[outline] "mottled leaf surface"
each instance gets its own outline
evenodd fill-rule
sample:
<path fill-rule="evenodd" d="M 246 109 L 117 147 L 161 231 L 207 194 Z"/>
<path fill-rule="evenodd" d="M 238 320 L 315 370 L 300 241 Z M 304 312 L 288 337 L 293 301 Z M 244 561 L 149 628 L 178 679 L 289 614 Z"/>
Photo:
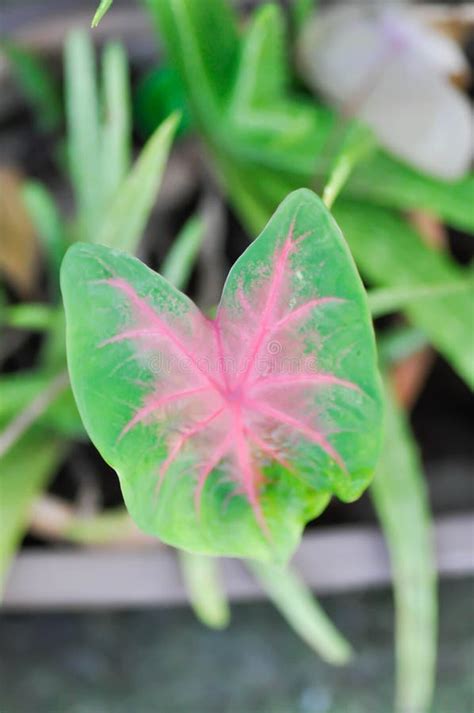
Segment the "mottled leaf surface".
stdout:
<path fill-rule="evenodd" d="M 370 481 L 379 446 L 381 403 L 373 335 L 363 287 L 340 231 L 321 201 L 308 190 L 294 192 L 284 201 L 262 233 L 236 263 L 230 273 L 214 320 L 207 319 L 187 297 L 135 259 L 103 246 L 78 244 L 69 250 L 62 268 L 62 288 L 66 307 L 68 355 L 73 388 L 85 426 L 104 458 L 118 471 L 129 512 L 143 529 L 174 545 L 197 552 L 261 558 L 286 558 L 296 546 L 304 524 L 321 512 L 332 493 L 347 502 L 358 497 Z"/>

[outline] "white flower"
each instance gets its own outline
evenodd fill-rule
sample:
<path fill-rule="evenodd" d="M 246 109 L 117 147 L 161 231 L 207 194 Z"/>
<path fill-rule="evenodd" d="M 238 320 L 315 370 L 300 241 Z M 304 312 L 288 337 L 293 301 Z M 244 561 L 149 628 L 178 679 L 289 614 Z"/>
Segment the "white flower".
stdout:
<path fill-rule="evenodd" d="M 303 31 L 299 42 L 298 59 L 302 74 L 310 87 L 322 94 L 345 113 L 356 115 L 371 127 L 383 146 L 420 170 L 447 179 L 458 179 L 469 169 L 474 152 L 474 124 L 472 107 L 467 97 L 450 83 L 449 76 L 467 71 L 467 63 L 460 49 L 455 42 L 416 21 L 407 9 L 394 5 L 374 8 L 353 5 L 334 8 L 319 12 Z"/>

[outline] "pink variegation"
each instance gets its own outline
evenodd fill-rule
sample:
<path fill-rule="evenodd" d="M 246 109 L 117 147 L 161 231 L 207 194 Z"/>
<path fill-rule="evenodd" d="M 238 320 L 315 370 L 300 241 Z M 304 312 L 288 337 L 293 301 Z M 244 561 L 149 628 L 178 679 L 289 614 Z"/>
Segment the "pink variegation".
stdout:
<path fill-rule="evenodd" d="M 378 449 L 381 421 L 381 405 L 373 336 L 363 287 L 340 231 L 321 201 L 308 190 L 290 194 L 265 229 L 231 269 L 214 319 L 207 318 L 188 298 L 134 258 L 101 246 L 76 245 L 68 252 L 61 272 L 67 319 L 68 360 L 74 392 L 84 424 L 101 453 L 119 475 L 126 504 L 139 525 L 169 543 L 202 553 L 285 559 L 295 546 L 305 522 L 320 513 L 333 493 L 347 502 L 359 496 L 370 480 Z"/>
<path fill-rule="evenodd" d="M 169 324 L 123 279 L 113 277 L 102 282 L 124 295 L 131 306 L 130 326 L 100 343 L 100 348 L 123 341 L 134 341 L 138 353 L 143 344 L 167 354 L 175 372 L 157 376 L 152 393 L 145 396 L 143 403 L 121 430 L 120 440 L 141 424 L 158 420 L 173 423 L 168 440 L 168 455 L 157 471 L 157 491 L 171 466 L 186 448 L 192 448 L 197 470 L 195 505 L 199 513 L 202 491 L 211 472 L 224 460 L 228 465 L 227 471 L 236 485 L 237 491 L 247 498 L 262 532 L 270 536 L 259 501 L 259 489 L 264 480 L 260 466 L 270 458 L 291 470 L 291 446 L 295 441 L 304 439 L 321 449 L 344 471 L 345 464 L 322 427 L 318 426 L 318 415 L 310 405 L 316 390 L 331 387 L 360 391 L 359 387 L 350 381 L 319 371 L 313 360 L 305 357 L 297 325 L 312 312 L 342 301 L 334 297 L 317 298 L 288 307 L 291 303 L 290 262 L 303 240 L 310 237 L 308 233 L 298 236 L 293 222 L 281 248 L 276 252 L 270 274 L 257 279 L 250 295 L 239 289 L 236 304 L 231 311 L 221 304 L 213 321 L 196 310 L 192 325 Z M 180 424 L 178 435 L 175 429 L 176 420 Z"/>

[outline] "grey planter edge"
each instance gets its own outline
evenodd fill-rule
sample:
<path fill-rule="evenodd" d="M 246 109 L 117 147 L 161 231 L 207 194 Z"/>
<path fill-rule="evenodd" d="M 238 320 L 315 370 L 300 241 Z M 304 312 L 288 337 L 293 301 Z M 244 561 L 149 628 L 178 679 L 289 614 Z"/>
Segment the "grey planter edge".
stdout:
<path fill-rule="evenodd" d="M 12 566 L 0 611 L 26 611 L 101 608 L 107 609 L 178 605 L 187 602 L 187 596 L 173 549 L 157 545 L 132 549 L 95 549 L 61 547 L 48 550 L 22 551 Z M 291 564 L 317 594 L 328 594 L 386 586 L 390 581 L 390 564 L 387 550 L 380 532 L 376 527 L 358 526 L 341 526 L 307 533 Z M 439 574 L 451 578 L 474 574 L 474 512 L 436 519 L 433 533 Z M 222 558 L 219 563 L 223 587 L 232 601 L 248 601 L 265 597 L 258 584 L 250 575 L 241 561 Z"/>

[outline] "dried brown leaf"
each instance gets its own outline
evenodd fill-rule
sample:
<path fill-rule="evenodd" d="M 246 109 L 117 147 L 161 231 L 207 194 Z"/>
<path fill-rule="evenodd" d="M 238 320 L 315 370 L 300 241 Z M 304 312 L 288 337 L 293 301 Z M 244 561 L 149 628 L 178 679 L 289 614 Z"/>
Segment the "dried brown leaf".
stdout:
<path fill-rule="evenodd" d="M 33 226 L 27 212 L 21 195 L 22 181 L 19 172 L 10 167 L 0 167 L 0 271 L 22 297 L 30 296 L 35 286 L 37 274 L 37 259 L 38 249 Z"/>

